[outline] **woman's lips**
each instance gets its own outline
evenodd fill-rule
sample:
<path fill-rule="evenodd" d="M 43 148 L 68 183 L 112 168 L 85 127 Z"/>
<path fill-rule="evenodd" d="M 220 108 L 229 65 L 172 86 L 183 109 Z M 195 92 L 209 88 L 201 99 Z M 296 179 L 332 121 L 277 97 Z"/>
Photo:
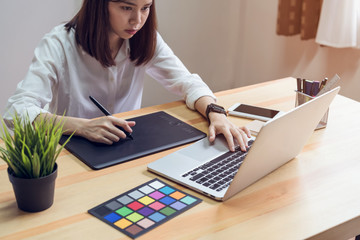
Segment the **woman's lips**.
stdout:
<path fill-rule="evenodd" d="M 136 30 L 132 30 L 128 29 L 130 30 L 126 30 L 124 31 L 131 35 L 133 35 L 138 31 Z"/>

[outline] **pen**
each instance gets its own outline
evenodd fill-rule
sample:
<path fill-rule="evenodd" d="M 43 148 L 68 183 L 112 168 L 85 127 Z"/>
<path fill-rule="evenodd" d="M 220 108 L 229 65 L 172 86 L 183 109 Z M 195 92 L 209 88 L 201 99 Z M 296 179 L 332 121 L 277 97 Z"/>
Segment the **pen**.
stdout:
<path fill-rule="evenodd" d="M 321 91 L 325 86 L 328 80 L 328 78 L 326 78 L 321 82 L 320 89 Z"/>
<path fill-rule="evenodd" d="M 91 96 L 89 96 L 90 100 L 107 116 L 111 115 L 111 113 L 100 104 L 96 99 Z M 133 138 L 131 134 L 131 133 L 128 132 L 124 130 L 121 126 L 117 126 L 119 129 L 125 133 L 127 137 L 133 140 Z"/>
<path fill-rule="evenodd" d="M 297 78 L 297 91 L 300 92 L 302 91 L 302 79 L 301 78 Z"/>
<path fill-rule="evenodd" d="M 302 92 L 305 93 L 306 88 L 306 84 L 305 83 L 306 79 L 302 79 Z"/>

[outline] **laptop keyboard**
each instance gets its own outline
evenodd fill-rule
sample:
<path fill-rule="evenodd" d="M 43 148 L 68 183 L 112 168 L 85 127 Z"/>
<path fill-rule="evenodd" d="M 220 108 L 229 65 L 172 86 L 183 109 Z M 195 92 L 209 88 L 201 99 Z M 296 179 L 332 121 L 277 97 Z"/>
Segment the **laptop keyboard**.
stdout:
<path fill-rule="evenodd" d="M 200 184 L 213 190 L 220 191 L 228 187 L 233 179 L 243 161 L 243 160 L 247 153 L 240 150 L 240 147 L 237 147 L 234 152 L 229 151 L 220 156 L 209 161 L 189 171 L 181 176 L 187 178 L 190 180 Z M 248 143 L 249 149 L 254 141 L 250 140 Z"/>

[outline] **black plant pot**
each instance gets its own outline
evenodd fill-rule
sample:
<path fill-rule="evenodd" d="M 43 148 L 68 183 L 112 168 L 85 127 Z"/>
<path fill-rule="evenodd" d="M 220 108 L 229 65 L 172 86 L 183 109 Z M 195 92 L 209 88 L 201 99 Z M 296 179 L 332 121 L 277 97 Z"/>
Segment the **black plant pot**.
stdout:
<path fill-rule="evenodd" d="M 9 167 L 8 172 L 9 179 L 12 184 L 18 206 L 21 210 L 29 212 L 38 212 L 47 209 L 52 206 L 54 198 L 55 182 L 57 175 L 57 165 L 55 162 L 54 171 L 49 175 L 44 177 L 31 179 L 21 178 L 14 176 L 12 171 Z"/>

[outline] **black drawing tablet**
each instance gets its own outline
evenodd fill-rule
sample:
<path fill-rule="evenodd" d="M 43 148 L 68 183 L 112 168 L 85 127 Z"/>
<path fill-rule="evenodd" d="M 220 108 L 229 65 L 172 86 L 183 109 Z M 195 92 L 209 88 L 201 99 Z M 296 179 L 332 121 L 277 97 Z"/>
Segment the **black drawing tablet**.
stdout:
<path fill-rule="evenodd" d="M 126 120 L 132 120 L 136 122 L 136 125 L 134 126 L 132 135 L 134 139 L 132 140 L 128 138 L 122 139 L 118 142 L 111 145 L 100 144 L 91 142 L 84 138 L 76 136 L 72 137 L 65 147 L 69 151 L 90 167 L 96 170 L 100 169 L 131 160 L 174 147 L 195 141 L 206 137 L 206 134 L 199 130 L 168 114 L 162 111 Z M 64 143 L 69 136 L 61 136 L 60 144 Z"/>

